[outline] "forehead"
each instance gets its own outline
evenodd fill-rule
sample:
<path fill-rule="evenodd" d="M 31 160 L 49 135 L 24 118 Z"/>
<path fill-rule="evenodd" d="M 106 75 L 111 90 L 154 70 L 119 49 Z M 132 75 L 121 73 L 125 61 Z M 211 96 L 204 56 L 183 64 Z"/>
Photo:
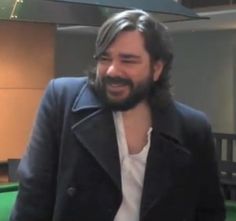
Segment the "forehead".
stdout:
<path fill-rule="evenodd" d="M 110 53 L 116 52 L 129 53 L 134 53 L 138 54 L 147 53 L 145 46 L 144 39 L 141 33 L 140 32 L 135 30 L 136 31 L 126 31 L 119 33 L 111 44 L 107 49 L 106 51 Z"/>

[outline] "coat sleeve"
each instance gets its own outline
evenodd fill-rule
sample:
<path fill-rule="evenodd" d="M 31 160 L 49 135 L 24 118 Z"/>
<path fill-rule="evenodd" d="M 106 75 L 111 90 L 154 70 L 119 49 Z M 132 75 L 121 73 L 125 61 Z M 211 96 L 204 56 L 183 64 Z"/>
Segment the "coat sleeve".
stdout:
<path fill-rule="evenodd" d="M 203 138 L 203 142 L 201 146 L 198 150 L 199 151 L 198 156 L 199 164 L 200 190 L 199 188 L 200 193 L 198 195 L 198 205 L 196 213 L 196 221 L 210 221 L 208 220 L 217 221 L 225 221 L 225 210 L 223 194 L 222 193 L 219 178 L 218 164 L 215 152 L 215 146 L 213 138 L 213 133 L 212 135 L 210 124 L 207 122 L 206 130 L 202 132 L 204 133 Z"/>
<path fill-rule="evenodd" d="M 58 156 L 57 143 L 58 127 L 57 104 L 54 91 L 53 79 L 49 84 L 43 97 L 38 111 L 27 150 L 21 161 L 18 169 L 19 179 L 19 191 L 14 208 L 13 208 L 10 221 L 24 221 L 28 220 L 37 221 L 51 221 L 53 211 L 55 196 L 57 157 Z"/>

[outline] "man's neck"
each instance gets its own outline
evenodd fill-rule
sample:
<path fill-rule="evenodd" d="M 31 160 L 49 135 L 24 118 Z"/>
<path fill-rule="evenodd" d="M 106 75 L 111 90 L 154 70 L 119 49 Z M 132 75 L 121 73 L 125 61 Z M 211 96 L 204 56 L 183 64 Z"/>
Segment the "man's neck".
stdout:
<path fill-rule="evenodd" d="M 129 153 L 132 154 L 139 153 L 146 144 L 147 142 L 147 133 L 152 124 L 150 107 L 147 102 L 141 102 L 133 108 L 127 111 L 122 112 L 123 119 L 125 132 L 129 150 Z"/>

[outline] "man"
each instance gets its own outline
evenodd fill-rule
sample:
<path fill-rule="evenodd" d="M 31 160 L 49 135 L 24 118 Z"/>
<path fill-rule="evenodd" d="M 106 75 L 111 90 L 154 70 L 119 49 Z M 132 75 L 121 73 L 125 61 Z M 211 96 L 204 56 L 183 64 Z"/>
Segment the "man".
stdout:
<path fill-rule="evenodd" d="M 101 27 L 97 37 L 95 57 L 97 64 L 96 73 L 90 73 L 89 78 L 64 78 L 51 81 L 43 98 L 34 127 L 28 149 L 20 164 L 19 170 L 20 186 L 16 204 L 11 217 L 11 221 L 92 221 L 96 220 L 113 221 L 223 221 L 225 215 L 223 198 L 221 194 L 214 151 L 214 146 L 210 127 L 204 114 L 177 102 L 172 99 L 169 90 L 169 73 L 173 57 L 169 36 L 165 27 L 154 19 L 147 13 L 140 10 L 129 10 L 117 14 L 106 21 Z"/>

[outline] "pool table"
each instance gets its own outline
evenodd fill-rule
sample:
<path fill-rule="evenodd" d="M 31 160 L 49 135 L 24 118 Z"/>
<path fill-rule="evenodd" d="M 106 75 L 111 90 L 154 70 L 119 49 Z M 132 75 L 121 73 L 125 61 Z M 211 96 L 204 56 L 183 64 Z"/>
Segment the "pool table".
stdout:
<path fill-rule="evenodd" d="M 10 184 L 0 184 L 0 221 L 7 221 L 9 220 L 9 216 L 11 212 L 11 210 L 15 201 L 17 193 L 18 188 L 18 184 L 16 183 L 12 183 Z"/>
<path fill-rule="evenodd" d="M 16 198 L 18 189 L 18 183 L 11 183 L 9 184 L 0 184 L 0 221 L 8 221 L 11 211 L 12 208 Z M 227 216 L 226 221 L 236 221 L 236 201 L 225 201 L 225 203 L 227 211 Z"/>

